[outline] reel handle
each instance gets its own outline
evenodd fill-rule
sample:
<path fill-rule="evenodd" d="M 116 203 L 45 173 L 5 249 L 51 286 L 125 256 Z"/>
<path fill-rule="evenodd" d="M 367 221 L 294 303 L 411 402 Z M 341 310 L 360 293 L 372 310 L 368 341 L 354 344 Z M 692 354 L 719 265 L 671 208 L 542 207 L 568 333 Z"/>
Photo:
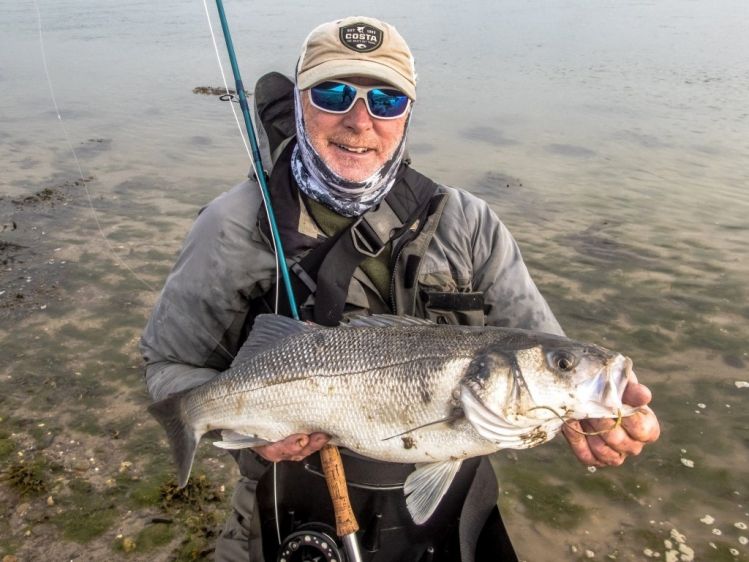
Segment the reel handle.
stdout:
<path fill-rule="evenodd" d="M 344 470 L 339 450 L 336 446 L 327 444 L 320 451 L 322 466 L 326 481 L 333 504 L 336 521 L 336 531 L 339 537 L 344 537 L 355 533 L 360 529 L 350 502 Z"/>

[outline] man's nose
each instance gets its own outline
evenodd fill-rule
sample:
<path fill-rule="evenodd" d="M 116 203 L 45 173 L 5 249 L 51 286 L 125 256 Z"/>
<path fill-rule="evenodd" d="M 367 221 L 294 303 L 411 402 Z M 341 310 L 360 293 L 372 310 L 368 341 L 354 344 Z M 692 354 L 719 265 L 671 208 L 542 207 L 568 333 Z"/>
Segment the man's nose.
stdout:
<path fill-rule="evenodd" d="M 364 99 L 358 99 L 353 106 L 345 115 L 344 120 L 344 124 L 352 129 L 359 130 L 367 129 L 372 127 L 372 119 L 366 107 Z"/>

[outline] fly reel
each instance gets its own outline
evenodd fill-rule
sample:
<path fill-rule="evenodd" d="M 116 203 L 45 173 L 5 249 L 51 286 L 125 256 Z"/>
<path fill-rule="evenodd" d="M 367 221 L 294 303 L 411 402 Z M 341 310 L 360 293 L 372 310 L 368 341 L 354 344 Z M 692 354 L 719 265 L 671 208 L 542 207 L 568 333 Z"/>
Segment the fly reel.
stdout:
<path fill-rule="evenodd" d="M 279 548 L 277 562 L 346 562 L 346 558 L 335 539 L 335 532 L 330 526 L 320 523 L 309 523 L 301 526 L 295 531 L 288 535 L 282 542 Z"/>

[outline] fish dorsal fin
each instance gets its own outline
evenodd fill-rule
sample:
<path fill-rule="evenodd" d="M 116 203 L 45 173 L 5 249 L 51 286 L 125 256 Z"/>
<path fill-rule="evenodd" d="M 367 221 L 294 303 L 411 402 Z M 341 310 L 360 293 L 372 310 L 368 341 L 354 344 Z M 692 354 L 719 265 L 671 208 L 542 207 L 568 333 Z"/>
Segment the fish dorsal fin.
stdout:
<path fill-rule="evenodd" d="M 463 460 L 453 460 L 420 465 L 414 472 L 409 475 L 404 484 L 404 492 L 407 497 L 406 502 L 409 511 L 414 521 L 418 525 L 425 523 L 432 515 L 450 486 L 461 466 Z"/>
<path fill-rule="evenodd" d="M 274 347 L 281 341 L 288 337 L 313 330 L 324 329 L 317 325 L 304 322 L 283 316 L 272 314 L 262 314 L 257 316 L 249 336 L 240 349 L 232 363 L 232 368 L 248 360 L 258 353 Z"/>
<path fill-rule="evenodd" d="M 399 316 L 384 314 L 378 314 L 369 316 L 361 315 L 354 315 L 349 318 L 347 323 L 342 323 L 341 326 L 346 327 L 385 327 L 431 325 L 437 325 L 430 320 L 407 316 Z"/>

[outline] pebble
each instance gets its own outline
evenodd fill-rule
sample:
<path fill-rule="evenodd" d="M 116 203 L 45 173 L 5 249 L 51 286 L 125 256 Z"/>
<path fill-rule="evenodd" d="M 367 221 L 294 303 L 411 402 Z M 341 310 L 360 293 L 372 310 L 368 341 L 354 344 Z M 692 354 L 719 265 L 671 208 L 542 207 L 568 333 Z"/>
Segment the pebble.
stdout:
<path fill-rule="evenodd" d="M 738 388 L 749 388 L 749 382 L 745 381 L 735 381 L 735 386 Z"/>
<path fill-rule="evenodd" d="M 721 530 L 717 528 L 713 528 L 712 530 L 712 534 L 717 536 L 721 536 L 722 535 L 722 531 Z"/>
<path fill-rule="evenodd" d="M 748 538 L 744 536 L 740 536 L 738 537 L 738 541 L 741 545 L 745 545 L 749 544 L 749 538 Z"/>
<path fill-rule="evenodd" d="M 679 544 L 679 550 L 681 554 L 680 560 L 684 562 L 690 562 L 694 560 L 694 550 L 690 547 L 685 544 Z"/>
<path fill-rule="evenodd" d="M 52 496 L 48 496 L 46 503 L 49 507 L 51 507 L 55 505 L 55 502 Z"/>
<path fill-rule="evenodd" d="M 680 533 L 675 529 L 671 529 L 670 534 L 671 538 L 673 538 L 677 543 L 684 544 L 686 540 L 686 539 L 685 535 Z"/>
<path fill-rule="evenodd" d="M 702 518 L 700 520 L 701 522 L 707 525 L 711 525 L 716 520 L 711 515 L 707 514 Z"/>
<path fill-rule="evenodd" d="M 79 471 L 86 471 L 90 468 L 90 464 L 88 460 L 86 459 L 79 459 L 74 462 L 72 466 L 74 470 Z"/>
<path fill-rule="evenodd" d="M 653 553 L 652 549 L 647 548 L 643 550 L 643 553 L 645 556 L 650 558 L 653 557 Z"/>
<path fill-rule="evenodd" d="M 734 557 L 738 557 L 740 553 L 737 549 L 733 548 L 730 548 L 729 551 Z"/>
<path fill-rule="evenodd" d="M 133 538 L 129 537 L 124 537 L 122 540 L 122 545 L 123 551 L 127 553 L 131 552 L 136 548 L 136 544 Z"/>
<path fill-rule="evenodd" d="M 2 558 L 2 562 L 18 562 L 18 560 L 16 556 L 12 555 L 6 555 Z"/>
<path fill-rule="evenodd" d="M 585 556 L 590 559 L 594 558 L 595 556 L 595 555 L 594 551 L 590 550 L 586 550 L 585 552 Z"/>
<path fill-rule="evenodd" d="M 734 527 L 741 530 L 747 530 L 747 524 L 743 522 L 736 522 L 735 524 L 734 522 Z"/>
<path fill-rule="evenodd" d="M 665 558 L 666 562 L 678 562 L 679 556 L 679 555 L 678 551 L 674 550 L 668 550 L 665 554 Z"/>
<path fill-rule="evenodd" d="M 685 467 L 692 468 L 694 467 L 694 461 L 690 460 L 691 459 L 683 458 L 683 456 L 680 460 L 681 462 Z"/>

